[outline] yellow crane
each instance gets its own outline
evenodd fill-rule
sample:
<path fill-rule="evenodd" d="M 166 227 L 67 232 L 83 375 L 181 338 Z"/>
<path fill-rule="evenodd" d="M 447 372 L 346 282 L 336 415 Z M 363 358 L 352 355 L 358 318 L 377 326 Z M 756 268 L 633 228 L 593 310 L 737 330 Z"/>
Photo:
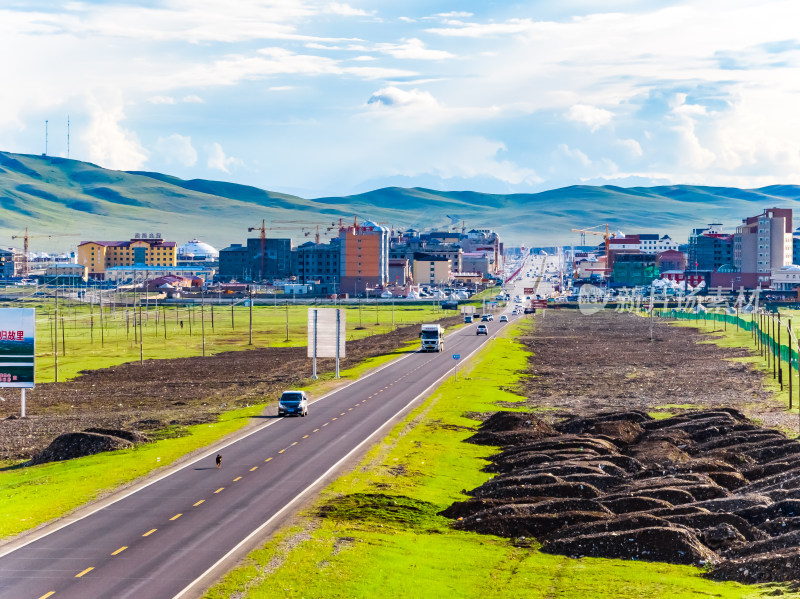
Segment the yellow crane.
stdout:
<path fill-rule="evenodd" d="M 598 225 L 594 227 L 584 229 L 580 229 L 574 228 L 570 230 L 573 232 L 579 232 L 585 241 L 585 234 L 596 235 L 604 237 L 605 245 L 605 250 L 606 256 L 608 256 L 609 248 L 609 240 L 614 237 L 614 233 L 609 233 L 609 227 L 608 223 L 603 225 Z M 605 226 L 605 231 L 595 231 L 591 229 L 602 226 Z"/>
<path fill-rule="evenodd" d="M 604 242 L 606 261 L 606 269 L 607 273 L 609 270 L 608 266 L 610 245 L 609 240 L 615 236 L 614 234 L 609 232 L 609 225 L 606 223 L 602 225 L 597 225 L 594 227 L 583 229 L 578 229 L 574 228 L 570 230 L 573 232 L 579 232 L 585 241 L 585 234 L 602 236 L 604 238 Z M 591 230 L 602 226 L 606 227 L 604 231 L 599 231 Z"/>
<path fill-rule="evenodd" d="M 29 252 L 29 239 L 34 238 L 51 238 L 56 237 L 79 236 L 80 234 L 28 234 L 28 229 L 26 226 L 24 235 L 15 235 L 11 236 L 11 240 L 23 238 L 23 276 L 27 277 L 29 273 L 29 260 L 28 256 Z"/>

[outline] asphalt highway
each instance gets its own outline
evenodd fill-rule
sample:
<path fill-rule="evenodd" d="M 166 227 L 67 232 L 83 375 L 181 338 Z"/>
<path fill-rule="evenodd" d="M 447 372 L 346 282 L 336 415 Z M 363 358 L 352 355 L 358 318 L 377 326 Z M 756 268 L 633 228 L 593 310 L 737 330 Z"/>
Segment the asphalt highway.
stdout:
<path fill-rule="evenodd" d="M 353 383 L 310 404 L 308 417 L 272 418 L 245 437 L 219 449 L 211 447 L 205 456 L 85 516 L 11 551 L 0 549 L 0 599 L 155 599 L 195 597 L 207 583 L 224 572 L 231 558 L 239 557 L 287 520 L 300 503 L 380 437 L 397 418 L 422 400 L 454 366 L 453 353 L 465 359 L 488 340 L 486 336 L 477 336 L 475 323 L 446 336 L 444 353 L 412 353 Z M 497 319 L 488 324 L 490 338 L 505 325 Z M 222 468 L 216 469 L 213 459 L 218 449 L 223 457 Z"/>

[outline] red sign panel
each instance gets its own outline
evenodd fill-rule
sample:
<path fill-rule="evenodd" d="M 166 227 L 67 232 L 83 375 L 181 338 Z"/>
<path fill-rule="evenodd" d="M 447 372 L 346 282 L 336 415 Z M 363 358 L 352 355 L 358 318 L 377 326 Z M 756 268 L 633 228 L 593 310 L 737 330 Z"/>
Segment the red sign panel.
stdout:
<path fill-rule="evenodd" d="M 532 287 L 527 287 L 525 288 L 524 289 L 524 294 L 529 295 L 534 293 L 534 288 Z"/>
<path fill-rule="evenodd" d="M 532 308 L 546 308 L 547 306 L 547 300 L 532 300 L 530 303 Z"/>

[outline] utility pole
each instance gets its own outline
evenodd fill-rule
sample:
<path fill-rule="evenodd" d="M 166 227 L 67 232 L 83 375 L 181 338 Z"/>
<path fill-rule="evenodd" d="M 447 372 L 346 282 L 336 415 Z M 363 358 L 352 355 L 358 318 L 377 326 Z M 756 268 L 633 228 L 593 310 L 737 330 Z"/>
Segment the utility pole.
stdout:
<path fill-rule="evenodd" d="M 253 308 L 252 289 L 252 285 L 249 290 L 249 345 L 253 345 L 252 341 L 253 325 Z"/>

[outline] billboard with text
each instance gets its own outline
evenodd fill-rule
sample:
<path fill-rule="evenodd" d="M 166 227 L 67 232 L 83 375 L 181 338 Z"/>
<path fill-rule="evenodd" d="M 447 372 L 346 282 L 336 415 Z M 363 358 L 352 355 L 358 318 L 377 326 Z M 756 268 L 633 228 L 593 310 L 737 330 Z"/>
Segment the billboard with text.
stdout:
<path fill-rule="evenodd" d="M 0 310 L 0 387 L 34 388 L 35 364 L 35 310 L 27 308 L 7 308 Z"/>

